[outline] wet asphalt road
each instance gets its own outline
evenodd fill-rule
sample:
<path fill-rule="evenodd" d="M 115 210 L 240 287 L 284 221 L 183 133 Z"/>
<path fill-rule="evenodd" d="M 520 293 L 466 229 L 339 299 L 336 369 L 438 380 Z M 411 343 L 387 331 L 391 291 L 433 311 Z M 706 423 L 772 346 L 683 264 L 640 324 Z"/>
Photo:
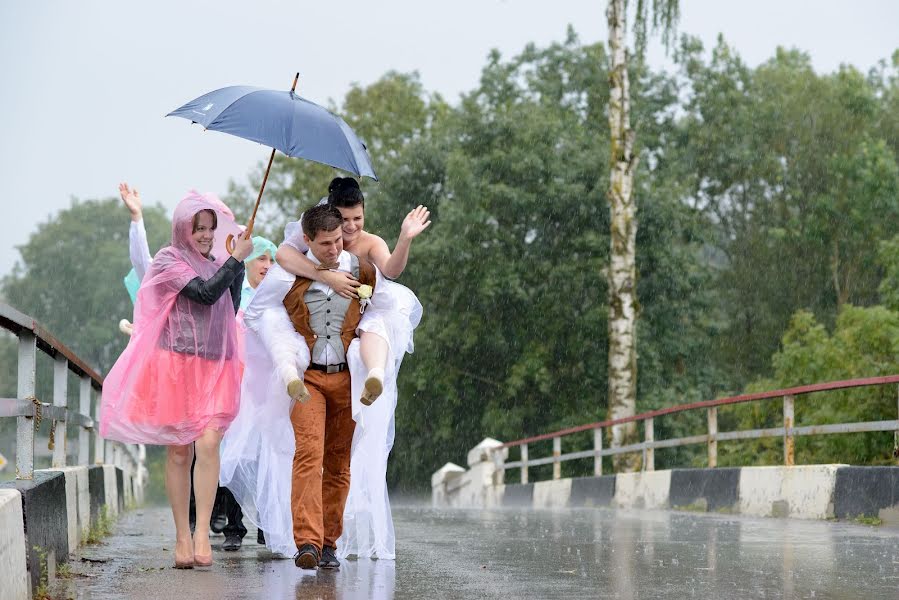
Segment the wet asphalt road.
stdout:
<path fill-rule="evenodd" d="M 241 551 L 232 553 L 217 551 L 223 537 L 213 536 L 215 566 L 184 572 L 170 569 L 173 528 L 168 508 L 144 508 L 124 515 L 104 544 L 81 549 L 71 560 L 73 574 L 52 586 L 52 598 L 166 600 L 174 598 L 222 600 L 244 598 L 402 599 L 409 598 L 603 598 L 641 599 L 658 598 L 899 598 L 899 529 L 849 524 L 667 512 L 590 509 L 539 511 L 525 509 L 475 510 L 440 510 L 418 507 L 396 507 L 397 561 L 346 560 L 339 572 L 309 572 L 296 568 L 291 560 L 278 559 L 256 544 L 253 530 Z"/>

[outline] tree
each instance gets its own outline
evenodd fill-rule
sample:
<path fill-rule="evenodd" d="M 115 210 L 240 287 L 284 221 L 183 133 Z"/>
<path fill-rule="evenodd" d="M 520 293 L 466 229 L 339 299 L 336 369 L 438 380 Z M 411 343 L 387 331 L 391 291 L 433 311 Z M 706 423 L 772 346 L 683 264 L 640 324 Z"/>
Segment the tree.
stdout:
<path fill-rule="evenodd" d="M 2 282 L 3 295 L 8 303 L 37 320 L 88 364 L 102 373 L 109 369 L 128 341 L 118 330 L 117 322 L 123 318 L 131 318 L 133 308 L 122 281 L 130 266 L 128 254 L 128 216 L 119 199 L 73 201 L 70 208 L 62 211 L 42 224 L 19 249 L 22 259 Z M 171 227 L 161 207 L 146 207 L 143 212 L 152 253 L 170 238 Z"/>
<path fill-rule="evenodd" d="M 847 304 L 842 307 L 831 333 L 809 311 L 797 311 L 783 337 L 782 347 L 772 358 L 773 376 L 755 381 L 748 391 L 774 390 L 809 383 L 891 375 L 899 371 L 899 314 L 881 306 L 862 308 Z M 896 419 L 896 391 L 893 385 L 866 387 L 797 397 L 795 403 L 796 425 L 800 426 Z M 894 438 L 892 432 L 875 432 L 796 437 L 796 464 L 835 463 L 864 464 L 894 464 Z M 720 455 L 722 465 L 738 465 L 753 464 L 777 464 L 783 460 L 783 441 L 777 437 L 763 440 L 725 444 Z M 777 402 L 745 404 L 727 413 L 721 423 L 722 429 L 749 429 L 781 426 L 782 416 Z"/>
<path fill-rule="evenodd" d="M 815 74 L 808 56 L 796 50 L 779 49 L 774 57 L 757 68 L 750 70 L 721 38 L 707 63 L 701 57 L 701 45 L 689 38 L 682 43 L 680 61 L 688 85 L 683 119 L 679 122 L 679 160 L 685 169 L 683 177 L 692 188 L 686 195 L 694 206 L 708 216 L 714 234 L 710 254 L 726 319 L 715 355 L 734 392 L 760 376 L 771 374 L 769 357 L 775 352 L 794 312 L 807 308 L 828 326 L 833 324 L 842 304 L 869 306 L 877 303 L 881 272 L 876 260 L 877 242 L 891 236 L 890 224 L 899 217 L 897 171 L 888 128 L 889 96 L 877 82 L 846 66 L 833 74 Z"/>
<path fill-rule="evenodd" d="M 608 120 L 610 131 L 610 177 L 607 195 L 610 212 L 610 253 L 607 274 L 609 294 L 608 340 L 608 399 L 610 420 L 635 415 L 637 400 L 637 322 L 639 309 L 637 299 L 636 236 L 637 232 L 636 203 L 634 196 L 634 177 L 640 157 L 635 148 L 636 133 L 631 124 L 630 90 L 627 43 L 627 2 L 623 0 L 609 0 L 606 14 L 609 34 L 609 87 Z M 638 62 L 642 62 L 646 39 L 647 19 L 651 17 L 653 28 L 662 26 L 666 41 L 678 18 L 678 0 L 653 0 L 651 9 L 648 0 L 638 0 L 636 12 L 636 46 Z M 636 437 L 636 423 L 611 427 L 611 447 L 620 447 L 634 442 Z M 640 464 L 636 454 L 615 455 L 616 470 L 634 471 Z"/>

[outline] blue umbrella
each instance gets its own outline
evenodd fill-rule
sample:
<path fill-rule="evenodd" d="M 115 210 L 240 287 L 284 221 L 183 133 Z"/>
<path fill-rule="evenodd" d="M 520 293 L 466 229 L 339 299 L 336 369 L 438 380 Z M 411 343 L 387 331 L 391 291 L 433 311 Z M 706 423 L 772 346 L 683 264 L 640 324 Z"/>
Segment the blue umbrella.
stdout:
<path fill-rule="evenodd" d="M 378 181 L 365 146 L 348 125 L 339 117 L 324 108 L 297 95 L 295 91 L 298 73 L 289 92 L 249 86 L 231 86 L 206 93 L 166 115 L 185 118 L 210 130 L 219 131 L 257 142 L 273 148 L 248 229 L 252 232 L 253 224 L 276 150 L 292 157 L 304 158 Z"/>

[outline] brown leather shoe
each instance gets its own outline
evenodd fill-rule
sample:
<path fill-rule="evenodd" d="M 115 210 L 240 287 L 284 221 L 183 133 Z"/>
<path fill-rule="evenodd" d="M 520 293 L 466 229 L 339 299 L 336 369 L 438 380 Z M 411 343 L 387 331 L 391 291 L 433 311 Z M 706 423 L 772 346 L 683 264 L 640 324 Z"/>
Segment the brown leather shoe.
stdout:
<path fill-rule="evenodd" d="M 298 551 L 294 558 L 295 564 L 297 567 L 305 569 L 317 569 L 320 561 L 320 553 L 317 547 L 311 544 L 304 544 Z"/>

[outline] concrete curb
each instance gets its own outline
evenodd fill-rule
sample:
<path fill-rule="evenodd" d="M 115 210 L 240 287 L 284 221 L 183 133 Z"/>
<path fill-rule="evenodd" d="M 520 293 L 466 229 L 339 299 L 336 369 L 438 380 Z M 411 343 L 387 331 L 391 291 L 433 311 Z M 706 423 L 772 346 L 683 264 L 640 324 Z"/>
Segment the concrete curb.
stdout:
<path fill-rule="evenodd" d="M 465 472 L 454 464 L 450 479 L 445 469 L 432 479 L 434 506 L 489 508 L 495 506 L 533 507 L 537 509 L 602 506 L 624 508 L 667 509 L 806 519 L 852 519 L 860 517 L 878 518 L 887 524 L 899 524 L 899 467 L 854 467 L 839 464 L 784 467 L 747 467 L 704 469 L 679 469 L 553 480 L 524 484 L 495 484 L 493 462 L 481 461 Z"/>
<path fill-rule="evenodd" d="M 805 519 L 825 519 L 834 517 L 833 495 L 837 469 L 846 465 L 809 465 L 789 467 L 743 467 L 740 472 L 739 495 L 739 513 L 756 516 L 789 517 Z"/>
<path fill-rule="evenodd" d="M 1 488 L 18 490 L 22 497 L 22 511 L 24 528 L 20 539 L 24 546 L 27 559 L 27 569 L 29 573 L 31 589 L 35 589 L 40 584 L 42 563 L 47 566 L 48 571 L 54 572 L 57 564 L 66 560 L 69 552 L 68 539 L 68 520 L 66 482 L 64 474 L 57 472 L 35 471 L 33 480 L 16 480 L 2 484 Z"/>
<path fill-rule="evenodd" d="M 675 469 L 671 471 L 671 478 L 669 499 L 671 507 L 676 509 L 697 510 L 705 510 L 711 512 L 736 512 L 739 499 L 740 468 L 717 468 L 715 469 Z"/>
<path fill-rule="evenodd" d="M 834 494 L 834 514 L 839 519 L 852 519 L 860 517 L 873 518 L 880 518 L 884 524 L 899 525 L 899 469 L 892 467 L 845 467 L 837 470 Z"/>
<path fill-rule="evenodd" d="M 21 493 L 14 489 L 0 489 L 0 571 L 3 575 L 0 584 L 0 598 L 20 599 L 30 597 L 30 589 L 26 564 L 26 557 Z"/>
<path fill-rule="evenodd" d="M 117 516 L 139 493 L 139 484 L 114 465 L 96 465 L 88 467 L 69 467 L 34 471 L 34 480 L 15 480 L 0 484 L 0 600 L 29 600 L 44 576 L 52 583 L 58 563 L 67 562 L 69 553 L 79 546 L 104 513 L 109 517 Z"/>
<path fill-rule="evenodd" d="M 571 495 L 569 499 L 569 506 L 573 507 L 610 506 L 614 500 L 616 487 L 616 477 L 613 475 L 604 475 L 606 476 L 576 478 L 572 479 Z"/>
<path fill-rule="evenodd" d="M 613 501 L 613 505 L 620 508 L 636 508 L 663 509 L 669 507 L 669 494 L 671 479 L 671 471 L 649 471 L 645 472 L 616 474 L 615 493 Z"/>

